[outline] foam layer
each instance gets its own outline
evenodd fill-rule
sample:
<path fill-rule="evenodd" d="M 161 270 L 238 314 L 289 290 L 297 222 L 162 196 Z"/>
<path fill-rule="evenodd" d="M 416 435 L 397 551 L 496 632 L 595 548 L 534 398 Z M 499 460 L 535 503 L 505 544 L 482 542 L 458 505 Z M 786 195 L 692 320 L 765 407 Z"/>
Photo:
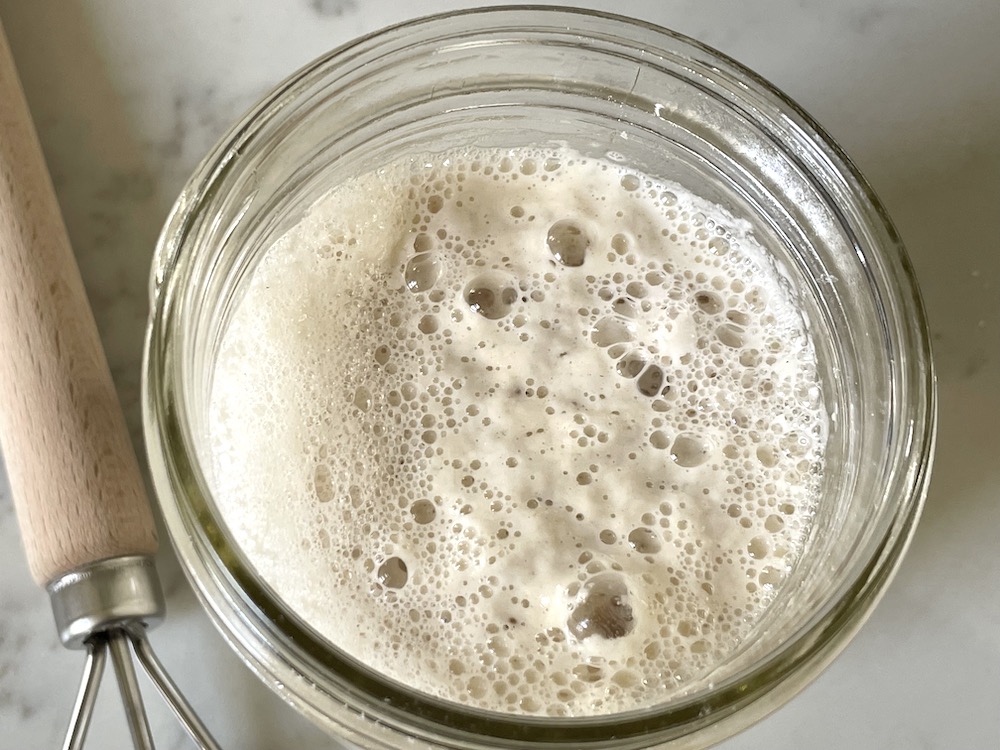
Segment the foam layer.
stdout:
<path fill-rule="evenodd" d="M 288 606 L 331 642 L 377 670 L 430 694 L 494 711 L 589 716 L 664 702 L 735 651 L 774 596 L 801 550 L 817 498 L 826 427 L 811 341 L 782 276 L 748 233 L 748 226 L 678 187 L 566 150 L 469 151 L 398 163 L 336 187 L 264 255 L 222 341 L 210 409 L 210 460 L 218 509 L 249 560 Z"/>

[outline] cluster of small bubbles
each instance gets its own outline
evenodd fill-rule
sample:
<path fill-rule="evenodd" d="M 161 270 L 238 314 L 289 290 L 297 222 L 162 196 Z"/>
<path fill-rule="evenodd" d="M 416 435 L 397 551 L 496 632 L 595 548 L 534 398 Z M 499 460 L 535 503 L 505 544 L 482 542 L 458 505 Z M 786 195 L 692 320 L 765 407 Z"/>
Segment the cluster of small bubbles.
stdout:
<path fill-rule="evenodd" d="M 308 440 L 302 525 L 314 529 L 301 545 L 308 560 L 260 567 L 273 575 L 318 561 L 341 574 L 314 601 L 290 602 L 313 627 L 357 657 L 434 695 L 493 710 L 558 716 L 613 712 L 665 700 L 726 656 L 780 589 L 807 533 L 825 438 L 814 353 L 779 285 L 769 283 L 746 231 L 686 192 L 613 164 L 555 149 L 438 156 L 400 170 L 406 203 L 389 269 L 363 257 L 350 271 L 349 305 L 322 289 L 320 271 L 305 279 L 308 295 L 257 272 L 268 294 L 288 305 L 317 300 L 304 316 L 323 351 L 293 362 L 286 349 L 274 356 L 273 381 L 303 383 Z M 321 269 L 347 267 L 365 239 L 340 228 L 314 243 Z M 246 356 L 255 351 L 258 322 L 236 320 Z M 271 413 L 279 407 L 274 394 L 257 388 L 253 410 Z M 233 497 L 257 492 L 249 471 Z M 601 196 L 582 208 L 576 196 L 588 189 Z M 245 394 L 233 387 L 234 407 Z"/>

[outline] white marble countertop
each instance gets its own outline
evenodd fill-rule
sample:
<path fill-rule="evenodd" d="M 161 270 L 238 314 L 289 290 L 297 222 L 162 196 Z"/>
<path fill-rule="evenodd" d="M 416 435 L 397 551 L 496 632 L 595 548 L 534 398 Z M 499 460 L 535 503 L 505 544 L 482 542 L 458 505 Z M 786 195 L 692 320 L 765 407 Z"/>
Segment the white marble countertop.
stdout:
<path fill-rule="evenodd" d="M 922 282 L 932 326 L 940 384 L 939 448 L 930 496 L 911 551 L 881 606 L 846 652 L 805 692 L 769 719 L 723 745 L 726 750 L 832 748 L 997 750 L 1000 746 L 1000 383 L 1000 10 L 995 0 L 775 0 L 763 4 L 704 0 L 604 0 L 584 4 L 634 15 L 681 31 L 729 53 L 776 83 L 812 113 L 851 154 L 894 216 Z M 134 438 L 140 444 L 138 390 L 149 262 L 156 236 L 174 197 L 197 161 L 232 122 L 270 86 L 313 57 L 361 33 L 413 16 L 464 5 L 448 0 L 402 3 L 386 0 L 162 0 L 152 4 L 123 0 L 0 0 L 0 11 L 26 90 Z M 168 621 L 152 633 L 153 644 L 179 684 L 226 749 L 338 748 L 264 688 L 226 647 L 194 600 L 167 543 L 158 561 L 168 596 Z M 58 645 L 46 595 L 31 583 L 19 543 L 9 490 L 0 468 L 0 748 L 57 748 L 74 698 L 83 657 Z M 111 673 L 107 674 L 87 747 L 113 748 L 130 746 Z M 191 746 L 151 689 L 146 696 L 160 750 Z"/>

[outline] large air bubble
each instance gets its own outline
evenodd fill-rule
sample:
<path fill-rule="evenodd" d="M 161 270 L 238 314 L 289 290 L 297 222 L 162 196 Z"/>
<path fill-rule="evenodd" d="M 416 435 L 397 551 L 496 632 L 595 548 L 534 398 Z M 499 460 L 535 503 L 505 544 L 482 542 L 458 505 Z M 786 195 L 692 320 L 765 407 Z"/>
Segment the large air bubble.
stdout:
<path fill-rule="evenodd" d="M 546 242 L 550 252 L 561 265 L 572 267 L 578 267 L 584 264 L 591 241 L 585 230 L 577 221 L 566 219 L 554 223 L 548 230 Z"/>
<path fill-rule="evenodd" d="M 423 252 L 415 255 L 407 261 L 404 271 L 404 277 L 407 288 L 414 293 L 425 292 L 433 288 L 441 274 L 440 264 L 431 252 Z"/>
<path fill-rule="evenodd" d="M 604 348 L 619 343 L 631 341 L 633 337 L 632 329 L 625 320 L 616 316 L 608 316 L 601 319 L 595 324 L 591 334 L 591 340 L 598 346 Z"/>
<path fill-rule="evenodd" d="M 510 314 L 519 296 L 516 285 L 510 278 L 498 273 L 486 273 L 478 276 L 468 283 L 463 293 L 465 301 L 474 312 L 487 319 L 496 320 L 503 318 Z"/>
<path fill-rule="evenodd" d="M 571 634 L 581 640 L 596 636 L 606 639 L 614 639 L 626 636 L 633 631 L 636 625 L 628 587 L 623 577 L 614 573 L 605 573 L 596 576 L 586 582 L 568 619 L 567 626 Z"/>
<path fill-rule="evenodd" d="M 379 568 L 377 572 L 377 578 L 380 583 L 387 588 L 398 589 L 406 585 L 408 578 L 408 568 L 404 561 L 400 558 L 395 556 L 387 559 Z"/>
<path fill-rule="evenodd" d="M 670 451 L 670 456 L 679 466 L 691 468 L 699 466 L 708 460 L 712 447 L 708 440 L 691 433 L 682 433 L 675 438 Z"/>

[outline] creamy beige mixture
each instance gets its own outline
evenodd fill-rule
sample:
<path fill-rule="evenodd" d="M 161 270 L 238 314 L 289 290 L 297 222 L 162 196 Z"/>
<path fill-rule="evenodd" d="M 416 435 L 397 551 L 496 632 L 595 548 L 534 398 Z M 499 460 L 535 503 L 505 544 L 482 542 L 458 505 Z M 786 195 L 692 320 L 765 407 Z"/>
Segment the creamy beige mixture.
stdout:
<path fill-rule="evenodd" d="M 250 561 L 287 604 L 333 644 L 397 680 L 437 696 L 492 710 L 553 715 L 588 715 L 621 711 L 665 701 L 736 649 L 779 588 L 802 547 L 817 497 L 826 427 L 811 340 L 782 275 L 748 234 L 748 225 L 677 187 L 568 150 L 459 151 L 395 164 L 336 187 L 264 256 L 222 342 L 211 403 L 210 463 L 220 512 Z"/>

